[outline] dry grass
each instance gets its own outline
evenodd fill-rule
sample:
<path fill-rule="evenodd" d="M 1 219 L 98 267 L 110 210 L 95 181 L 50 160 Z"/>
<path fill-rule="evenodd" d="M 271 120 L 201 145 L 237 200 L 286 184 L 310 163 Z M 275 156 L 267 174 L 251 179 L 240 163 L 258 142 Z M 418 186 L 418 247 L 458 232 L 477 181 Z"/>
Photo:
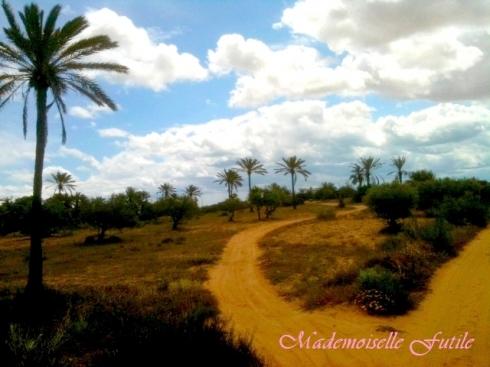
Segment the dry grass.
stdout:
<path fill-rule="evenodd" d="M 261 262 L 267 276 L 278 288 L 280 293 L 288 299 L 300 301 L 306 308 L 310 308 L 329 303 L 348 302 L 353 293 L 352 277 L 356 277 L 359 269 L 365 262 L 377 254 L 376 247 L 387 237 L 379 233 L 386 224 L 367 212 L 362 212 L 351 216 L 341 217 L 330 221 L 314 220 L 272 233 L 261 241 L 261 245 L 264 250 Z"/>
<path fill-rule="evenodd" d="M 77 231 L 70 235 L 45 239 L 44 248 L 45 260 L 44 264 L 46 284 L 52 288 L 74 290 L 88 286 L 108 286 L 119 285 L 133 287 L 143 290 L 153 290 L 158 288 L 171 286 L 173 282 L 186 281 L 201 283 L 207 278 L 207 270 L 211 264 L 217 261 L 225 245 L 232 235 L 249 226 L 257 223 L 256 215 L 245 209 L 237 213 L 236 222 L 230 223 L 218 213 L 210 213 L 185 223 L 180 231 L 170 231 L 170 223 L 166 220 L 136 228 L 108 233 L 122 238 L 122 243 L 92 246 L 83 246 L 84 238 L 95 233 L 88 229 Z M 24 286 L 27 274 L 27 262 L 29 237 L 6 236 L 0 238 L 0 288 L 12 289 Z M 290 208 L 279 208 L 274 218 L 281 219 L 310 215 L 318 207 L 314 205 L 300 206 L 295 212 Z"/>

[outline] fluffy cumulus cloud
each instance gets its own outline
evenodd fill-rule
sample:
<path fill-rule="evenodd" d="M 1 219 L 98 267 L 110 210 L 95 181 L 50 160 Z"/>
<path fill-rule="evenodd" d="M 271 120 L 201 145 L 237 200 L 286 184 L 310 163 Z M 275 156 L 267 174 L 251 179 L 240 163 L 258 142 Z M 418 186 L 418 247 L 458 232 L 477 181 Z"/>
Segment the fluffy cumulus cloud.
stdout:
<path fill-rule="evenodd" d="M 490 90 L 484 86 L 490 84 L 490 2 L 483 0 L 467 2 L 456 0 L 438 0 L 429 2 L 422 0 L 372 0 L 364 2 L 349 0 L 299 0 L 291 7 L 284 10 L 280 23 L 276 24 L 274 28 L 287 27 L 294 33 L 308 36 L 324 43 L 337 54 L 343 64 L 369 74 L 370 78 L 366 79 L 366 90 L 400 98 L 424 98 L 440 101 L 489 98 Z"/>
<path fill-rule="evenodd" d="M 155 192 L 158 185 L 167 180 L 181 188 L 191 183 L 201 186 L 205 194 L 203 200 L 207 203 L 224 198 L 224 191 L 213 181 L 216 174 L 220 169 L 233 167 L 239 157 L 252 156 L 262 160 L 272 173 L 275 164 L 282 156 L 297 155 L 305 159 L 313 174 L 307 182 L 299 185 L 314 185 L 326 180 L 341 184 L 346 183 L 350 164 L 362 155 L 373 154 L 382 158 L 387 163 L 380 173 L 387 180 L 391 179 L 387 174 L 390 170 L 388 163 L 391 156 L 403 154 L 408 157 L 409 169 L 429 168 L 442 175 L 490 177 L 490 152 L 486 149 L 490 136 L 490 109 L 479 104 L 467 105 L 443 103 L 405 115 L 374 118 L 372 108 L 360 101 L 352 101 L 330 106 L 319 100 L 305 100 L 283 103 L 262 108 L 228 119 L 214 120 L 200 124 L 177 126 L 160 133 L 155 132 L 144 135 L 114 132 L 106 133 L 106 138 L 118 139 L 122 148 L 119 153 L 98 159 L 75 149 L 63 148 L 63 154 L 79 160 L 88 167 L 87 179 L 80 181 L 79 189 L 91 195 L 109 194 L 121 190 L 130 185 Z M 287 179 L 270 173 L 267 177 L 256 177 L 256 182 L 262 184 L 274 181 L 287 184 Z"/>
<path fill-rule="evenodd" d="M 130 71 L 128 75 L 109 75 L 104 72 L 104 76 L 115 82 L 131 86 L 140 86 L 149 88 L 155 91 L 165 90 L 169 84 L 181 81 L 201 81 L 207 78 L 207 71 L 200 63 L 197 57 L 189 53 L 180 52 L 176 45 L 164 43 L 155 43 L 146 29 L 136 26 L 129 17 L 120 15 L 108 8 L 103 8 L 98 10 L 90 10 L 85 15 L 88 20 L 90 27 L 82 33 L 80 37 L 88 37 L 102 34 L 106 34 L 114 41 L 118 42 L 119 47 L 115 49 L 106 51 L 96 56 L 97 60 L 113 62 L 115 60 L 119 63 L 128 67 Z"/>
<path fill-rule="evenodd" d="M 253 107 L 261 105 L 279 97 L 296 98 L 315 97 L 334 92 L 354 94 L 364 90 L 366 86 L 366 82 L 370 75 L 351 66 L 347 63 L 336 67 L 331 66 L 331 61 L 321 56 L 315 48 L 298 45 L 291 45 L 275 51 L 261 41 L 254 39 L 246 39 L 238 34 L 228 34 L 220 37 L 216 49 L 208 52 L 209 67 L 212 72 L 218 75 L 234 72 L 239 76 L 235 88 L 232 92 L 229 104 L 235 107 Z"/>

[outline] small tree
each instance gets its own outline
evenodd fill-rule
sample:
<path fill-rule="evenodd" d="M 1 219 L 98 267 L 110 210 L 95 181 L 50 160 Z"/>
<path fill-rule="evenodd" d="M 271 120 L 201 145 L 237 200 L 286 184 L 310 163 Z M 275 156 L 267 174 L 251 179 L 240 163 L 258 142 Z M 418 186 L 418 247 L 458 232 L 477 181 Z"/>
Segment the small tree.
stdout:
<path fill-rule="evenodd" d="M 125 194 L 119 194 L 115 195 L 112 195 L 108 200 L 100 197 L 90 200 L 89 205 L 84 206 L 83 209 L 82 216 L 88 224 L 97 229 L 97 235 L 96 242 L 100 243 L 104 242 L 107 230 L 114 228 L 121 229 L 127 227 L 134 227 L 138 222 L 138 218 L 137 214 L 134 210 L 128 203 L 127 198 Z"/>
<path fill-rule="evenodd" d="M 172 222 L 172 230 L 177 230 L 182 221 L 186 219 L 190 219 L 197 214 L 198 208 L 195 200 L 187 196 L 175 196 L 160 200 L 156 205 L 158 209 L 156 210 L 163 215 L 169 216 Z"/>
<path fill-rule="evenodd" d="M 367 194 L 366 201 L 369 207 L 381 218 L 386 220 L 390 229 L 396 229 L 398 226 L 398 221 L 411 215 L 411 209 L 415 207 L 417 196 L 416 191 L 411 186 L 395 183 L 372 187 Z"/>
<path fill-rule="evenodd" d="M 249 199 L 251 204 L 255 207 L 257 212 L 258 220 L 261 220 L 261 209 L 264 209 L 265 218 L 268 219 L 270 218 L 277 208 L 283 204 L 287 197 L 284 193 L 284 191 L 276 186 L 272 185 L 262 189 L 255 186 L 251 191 L 250 197 Z"/>
<path fill-rule="evenodd" d="M 234 221 L 235 213 L 242 205 L 241 201 L 236 197 L 234 196 L 230 198 L 229 198 L 222 203 L 222 208 L 225 213 L 227 213 L 229 222 L 233 222 Z"/>

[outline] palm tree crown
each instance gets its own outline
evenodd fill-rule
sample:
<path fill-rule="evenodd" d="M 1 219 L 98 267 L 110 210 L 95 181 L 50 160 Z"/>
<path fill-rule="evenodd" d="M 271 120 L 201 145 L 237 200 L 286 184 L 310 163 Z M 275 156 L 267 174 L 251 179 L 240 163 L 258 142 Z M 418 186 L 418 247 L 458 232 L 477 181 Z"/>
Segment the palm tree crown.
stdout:
<path fill-rule="evenodd" d="M 75 180 L 73 178 L 69 173 L 57 171 L 57 172 L 52 174 L 51 176 L 50 183 L 51 181 L 54 185 L 55 189 L 55 194 L 56 192 L 59 194 L 66 193 L 70 193 L 70 194 L 75 190 L 76 186 Z"/>
<path fill-rule="evenodd" d="M 251 175 L 254 173 L 261 175 L 266 175 L 267 171 L 259 160 L 250 157 L 246 157 L 241 159 L 236 162 L 239 167 L 238 169 L 246 173 L 248 178 L 249 196 L 252 188 Z M 250 207 L 250 210 L 253 211 L 253 207 Z"/>
<path fill-rule="evenodd" d="M 389 173 L 392 174 L 396 174 L 396 180 L 400 183 L 404 182 L 403 181 L 403 176 L 404 176 L 408 175 L 408 171 L 404 170 L 403 168 L 406 163 L 406 157 L 404 156 L 399 156 L 392 159 L 392 166 L 393 166 L 395 170 Z"/>
<path fill-rule="evenodd" d="M 102 70 L 123 73 L 127 72 L 127 67 L 114 63 L 102 63 L 83 60 L 88 56 L 117 47 L 117 43 L 111 41 L 107 36 L 103 35 L 82 39 L 78 36 L 89 26 L 87 21 L 83 16 L 76 17 L 60 27 L 55 26 L 61 11 L 61 5 L 54 6 L 44 19 L 44 13 L 36 4 L 26 5 L 19 14 L 22 24 L 18 23 L 10 6 L 3 0 L 2 5 L 8 23 L 4 32 L 9 43 L 0 42 L 0 108 L 21 91 L 23 99 L 23 134 L 27 135 L 28 101 L 30 92 L 35 92 L 37 118 L 36 123 L 36 147 L 31 216 L 32 220 L 28 283 L 26 289 L 33 294 L 38 294 L 43 288 L 42 226 L 42 176 L 48 132 L 47 118 L 49 109 L 54 105 L 60 114 L 62 143 L 66 142 L 66 131 L 63 116 L 66 111 L 66 106 L 63 97 L 69 90 L 77 92 L 87 97 L 99 106 L 106 106 L 116 111 L 116 105 L 95 82 L 80 72 L 88 70 Z M 52 100 L 48 105 L 48 95 Z"/>
<path fill-rule="evenodd" d="M 199 187 L 196 186 L 191 184 L 192 185 L 188 185 L 185 189 L 185 195 L 192 199 L 195 200 L 202 195 L 202 193 Z"/>
<path fill-rule="evenodd" d="M 62 97 L 70 90 L 77 92 L 87 97 L 99 106 L 107 106 L 113 110 L 117 109 L 116 105 L 96 83 L 79 72 L 86 70 L 100 70 L 124 73 L 128 70 L 125 66 L 114 63 L 85 62 L 84 58 L 102 51 L 117 47 L 117 43 L 110 40 L 108 36 L 102 35 L 73 41 L 80 33 L 88 27 L 88 21 L 83 17 L 76 17 L 60 28 L 56 28 L 56 23 L 61 10 L 59 4 L 51 9 L 43 25 L 44 13 L 35 3 L 24 7 L 24 12 L 18 12 L 24 27 L 22 31 L 9 4 L 3 1 L 2 6 L 8 22 L 9 27 L 4 29 L 7 38 L 12 44 L 0 43 L 0 64 L 8 71 L 0 76 L 0 107 L 6 104 L 17 92 L 22 91 L 24 105 L 23 112 L 23 126 L 24 136 L 27 132 L 27 108 L 29 93 L 33 90 L 45 98 L 48 91 L 52 94 L 53 101 L 45 106 L 48 111 L 54 103 L 59 113 L 62 127 L 62 142 L 66 142 L 66 131 L 63 116 L 66 111 L 66 106 Z"/>
<path fill-rule="evenodd" d="M 224 169 L 223 171 L 218 173 L 216 182 L 220 184 L 224 184 L 227 188 L 229 198 L 233 198 L 233 191 L 235 191 L 242 186 L 243 179 L 236 170 L 232 169 Z"/>
<path fill-rule="evenodd" d="M 374 175 L 374 171 L 379 168 L 380 168 L 382 164 L 379 158 L 375 158 L 371 156 L 367 156 L 369 157 L 364 157 L 360 158 L 360 165 L 361 165 L 364 172 L 364 174 L 367 186 L 371 186 L 371 179 L 375 179 L 378 180 L 378 178 Z"/>
<path fill-rule="evenodd" d="M 364 171 L 363 167 L 360 164 L 356 163 L 351 167 L 351 173 L 350 178 L 351 182 L 355 185 L 358 185 L 358 188 L 361 187 L 364 181 Z"/>
<path fill-rule="evenodd" d="M 163 183 L 163 184 L 159 186 L 158 191 L 165 199 L 167 199 L 175 195 L 176 194 L 176 190 L 174 186 L 172 184 L 168 183 Z"/>
<path fill-rule="evenodd" d="M 282 158 L 282 161 L 277 163 L 279 167 L 275 169 L 275 173 L 281 173 L 285 175 L 291 175 L 292 196 L 293 202 L 293 208 L 296 209 L 295 186 L 297 179 L 298 174 L 302 175 L 306 179 L 311 174 L 305 167 L 305 162 L 303 159 L 292 156 L 288 158 Z"/>

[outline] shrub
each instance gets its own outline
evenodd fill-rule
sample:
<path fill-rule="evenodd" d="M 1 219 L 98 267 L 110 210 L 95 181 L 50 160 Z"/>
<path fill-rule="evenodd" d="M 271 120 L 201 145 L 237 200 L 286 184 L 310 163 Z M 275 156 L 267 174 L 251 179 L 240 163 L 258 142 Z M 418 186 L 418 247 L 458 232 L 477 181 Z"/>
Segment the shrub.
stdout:
<path fill-rule="evenodd" d="M 276 185 L 273 185 L 263 188 L 254 187 L 251 191 L 249 198 L 250 203 L 256 208 L 257 215 L 259 220 L 261 219 L 261 211 L 263 207 L 264 212 L 266 219 L 270 218 L 277 208 L 282 205 L 287 201 L 288 197 L 287 193 L 285 193 L 283 189 Z"/>
<path fill-rule="evenodd" d="M 435 175 L 432 171 L 426 170 L 417 170 L 419 171 L 415 171 L 410 174 L 410 180 L 414 182 L 422 182 L 435 180 Z"/>
<path fill-rule="evenodd" d="M 468 192 L 460 198 L 446 198 L 442 203 L 437 211 L 438 215 L 445 219 L 450 223 L 458 225 L 472 224 L 481 227 L 486 227 L 488 222 L 488 208 L 473 194 Z"/>
<path fill-rule="evenodd" d="M 236 211 L 240 209 L 242 205 L 242 203 L 238 198 L 234 197 L 226 200 L 222 203 L 221 208 L 228 217 L 228 222 L 233 222 L 234 220 L 235 215 Z"/>
<path fill-rule="evenodd" d="M 407 293 L 403 289 L 399 278 L 391 272 L 381 267 L 376 267 L 368 268 L 361 271 L 359 275 L 358 280 L 360 291 L 356 298 L 356 302 L 361 308 L 370 313 L 381 314 L 386 314 L 399 313 L 405 311 L 409 306 Z"/>
<path fill-rule="evenodd" d="M 451 228 L 449 224 L 445 219 L 441 218 L 437 218 L 433 223 L 428 225 L 424 227 L 420 230 L 420 237 L 425 241 L 430 244 L 433 249 L 438 252 L 444 252 L 451 255 L 455 254 L 455 249 L 453 245 L 453 238 L 451 232 Z"/>
<path fill-rule="evenodd" d="M 398 250 L 403 247 L 406 243 L 406 239 L 402 236 L 398 235 L 394 236 L 391 236 L 382 241 L 379 246 L 379 249 L 383 251 L 390 252 Z"/>
<path fill-rule="evenodd" d="M 336 213 L 334 209 L 330 207 L 324 207 L 326 208 L 322 208 L 320 212 L 317 215 L 317 219 L 326 221 L 328 220 L 332 220 L 336 218 Z"/>
<path fill-rule="evenodd" d="M 366 199 L 368 206 L 380 217 L 386 220 L 390 228 L 396 228 L 399 220 L 407 217 L 411 215 L 411 210 L 415 205 L 417 197 L 416 192 L 411 186 L 395 183 L 390 184 L 385 184 L 373 187 L 369 189 Z"/>

